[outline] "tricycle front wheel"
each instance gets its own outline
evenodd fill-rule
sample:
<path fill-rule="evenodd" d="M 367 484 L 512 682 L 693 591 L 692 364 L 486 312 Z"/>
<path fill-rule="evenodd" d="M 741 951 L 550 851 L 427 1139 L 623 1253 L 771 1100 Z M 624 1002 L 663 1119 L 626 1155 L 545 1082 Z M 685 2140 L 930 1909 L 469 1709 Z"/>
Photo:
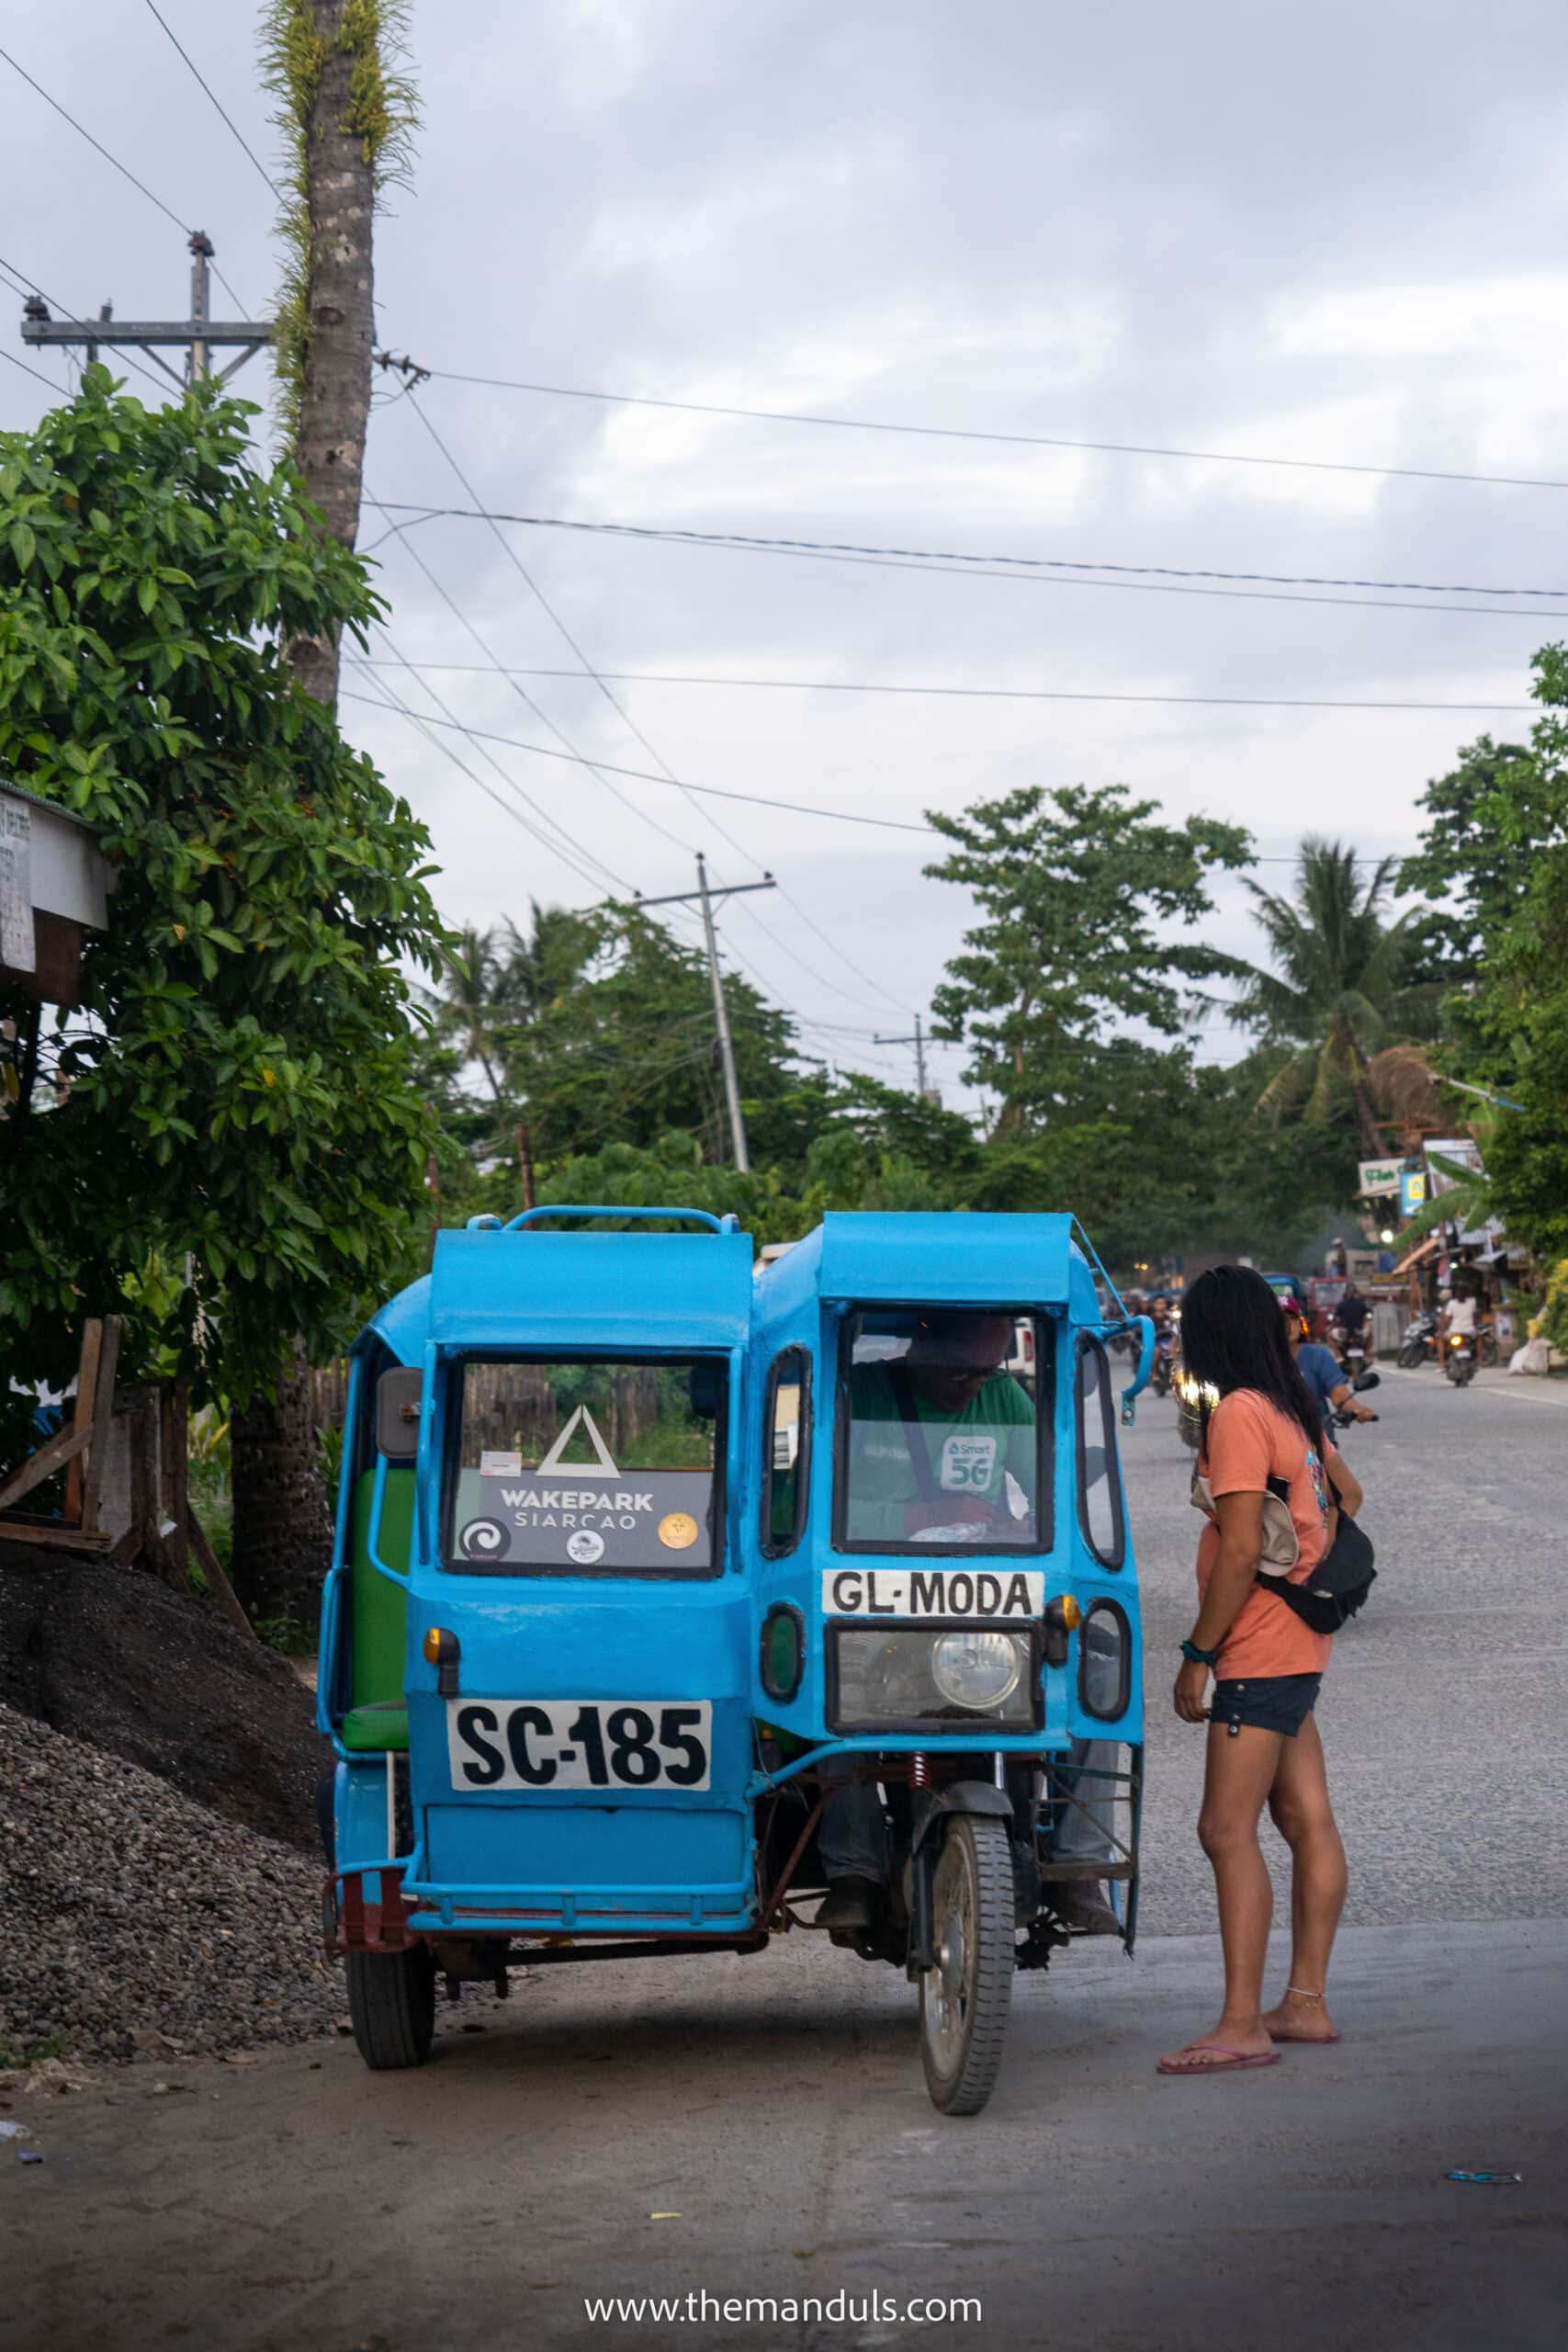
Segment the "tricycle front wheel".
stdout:
<path fill-rule="evenodd" d="M 430 2054 L 434 2033 L 436 1969 L 428 1947 L 421 1943 L 396 1953 L 350 1952 L 346 1957 L 349 2009 L 356 2045 L 366 2064 L 375 2071 L 423 2065 Z"/>
<path fill-rule="evenodd" d="M 1006 2029 L 1014 1964 L 1015 1920 L 1013 1873 L 1006 1825 L 993 1815 L 950 1815 L 934 1876 L 932 1934 L 937 1963 L 920 1978 L 921 2045 L 925 2076 L 932 2102 L 947 2115 L 972 2115 L 983 2109 L 995 2085 Z"/>

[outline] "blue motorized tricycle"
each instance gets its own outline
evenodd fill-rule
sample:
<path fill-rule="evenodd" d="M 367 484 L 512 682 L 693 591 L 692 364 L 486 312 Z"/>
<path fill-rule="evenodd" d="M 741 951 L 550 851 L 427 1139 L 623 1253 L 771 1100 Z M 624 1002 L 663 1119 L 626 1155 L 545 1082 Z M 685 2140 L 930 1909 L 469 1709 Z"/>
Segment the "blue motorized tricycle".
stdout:
<path fill-rule="evenodd" d="M 353 1353 L 334 1562 L 323 1608 L 319 1708 L 337 1754 L 324 1923 L 329 1948 L 345 1957 L 355 2039 L 370 2067 L 417 2065 L 431 2051 L 437 1981 L 505 1984 L 509 1968 L 762 1949 L 796 1928 L 904 1970 L 919 1986 L 925 2077 L 940 2109 L 976 2113 L 995 2084 L 1014 1970 L 1042 1967 L 1080 1932 L 1134 1939 L 1142 1762 L 1137 1584 L 1125 1519 L 1106 1341 L 1129 1321 L 1070 1216 L 840 1214 L 760 1271 L 734 1222 L 683 1210 L 547 1209 L 439 1235 L 431 1272 L 377 1314 Z M 1150 1365 L 1147 1325 L 1123 1415 Z"/>

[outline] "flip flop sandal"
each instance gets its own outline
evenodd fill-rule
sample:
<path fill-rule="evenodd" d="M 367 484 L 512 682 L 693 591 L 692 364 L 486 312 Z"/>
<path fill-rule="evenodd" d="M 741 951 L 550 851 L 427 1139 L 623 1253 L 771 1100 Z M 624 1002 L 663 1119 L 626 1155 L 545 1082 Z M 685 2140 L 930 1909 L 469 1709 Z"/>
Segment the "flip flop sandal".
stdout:
<path fill-rule="evenodd" d="M 1276 2065 L 1281 2063 L 1279 2052 L 1274 2050 L 1265 2053 L 1244 2052 L 1215 2045 L 1188 2045 L 1176 2055 L 1179 2059 L 1201 2052 L 1214 2052 L 1214 2063 L 1203 2062 L 1190 2065 L 1169 2063 L 1162 2059 L 1156 2066 L 1157 2073 L 1173 2077 L 1206 2075 Z"/>
<path fill-rule="evenodd" d="M 1329 2046 L 1342 2042 L 1343 2034 L 1337 2030 L 1325 2035 L 1310 2035 L 1278 2032 L 1269 2030 L 1272 2041 L 1278 2044 L 1290 2044 L 1293 2046 Z"/>

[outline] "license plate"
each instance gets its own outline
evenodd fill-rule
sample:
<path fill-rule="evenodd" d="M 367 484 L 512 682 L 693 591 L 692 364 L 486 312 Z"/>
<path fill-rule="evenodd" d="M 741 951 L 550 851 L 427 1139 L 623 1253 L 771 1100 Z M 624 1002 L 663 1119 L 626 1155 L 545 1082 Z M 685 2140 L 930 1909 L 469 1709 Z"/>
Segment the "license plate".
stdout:
<path fill-rule="evenodd" d="M 456 1790 L 709 1789 L 712 1704 L 695 1702 L 460 1699 L 446 1702 L 451 1785 Z"/>
<path fill-rule="evenodd" d="M 998 1620 L 1024 1623 L 1041 1613 L 1044 1605 L 1043 1572 L 971 1570 L 931 1567 L 890 1568 L 879 1566 L 874 1569 L 832 1569 L 822 1573 L 821 1605 L 825 1614 L 835 1616 Z"/>

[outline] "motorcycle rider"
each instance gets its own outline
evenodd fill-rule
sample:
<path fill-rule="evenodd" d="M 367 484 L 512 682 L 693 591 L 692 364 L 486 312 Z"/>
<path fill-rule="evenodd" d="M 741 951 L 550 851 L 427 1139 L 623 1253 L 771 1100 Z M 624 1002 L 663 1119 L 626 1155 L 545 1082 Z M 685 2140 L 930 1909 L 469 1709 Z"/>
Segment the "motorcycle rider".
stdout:
<path fill-rule="evenodd" d="M 1286 1327 L 1292 1357 L 1326 1419 L 1329 1408 L 1348 1411 L 1359 1423 L 1375 1420 L 1378 1415 L 1358 1403 L 1342 1368 L 1329 1348 L 1306 1337 L 1309 1327 L 1305 1317 L 1286 1310 Z"/>
<path fill-rule="evenodd" d="M 1359 1346 L 1365 1360 L 1365 1333 L 1371 1306 L 1353 1281 L 1348 1283 L 1337 1307 L 1336 1319 L 1342 1335 L 1339 1341 L 1343 1362 L 1348 1362 L 1349 1350 L 1354 1346 Z"/>

